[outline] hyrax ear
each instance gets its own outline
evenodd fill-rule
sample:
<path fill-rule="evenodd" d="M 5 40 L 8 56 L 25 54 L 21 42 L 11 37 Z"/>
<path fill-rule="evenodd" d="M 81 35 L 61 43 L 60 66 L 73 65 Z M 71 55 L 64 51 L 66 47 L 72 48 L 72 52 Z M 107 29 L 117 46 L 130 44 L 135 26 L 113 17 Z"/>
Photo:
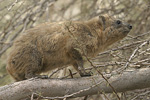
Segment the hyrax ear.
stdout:
<path fill-rule="evenodd" d="M 101 25 L 102 25 L 103 30 L 105 30 L 106 26 L 105 22 L 106 24 L 106 20 L 104 16 L 99 16 L 99 20 Z"/>
<path fill-rule="evenodd" d="M 100 23 L 103 25 L 105 25 L 106 20 L 104 16 L 99 16 Z"/>

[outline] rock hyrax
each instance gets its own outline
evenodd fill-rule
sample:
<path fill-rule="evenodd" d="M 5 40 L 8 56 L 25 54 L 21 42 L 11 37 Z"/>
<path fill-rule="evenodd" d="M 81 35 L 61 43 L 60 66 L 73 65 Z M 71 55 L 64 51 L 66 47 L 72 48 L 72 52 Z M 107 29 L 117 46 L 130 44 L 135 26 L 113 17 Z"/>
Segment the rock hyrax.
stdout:
<path fill-rule="evenodd" d="M 26 31 L 15 41 L 13 45 L 12 50 L 8 59 L 7 69 L 10 75 L 17 81 L 23 80 L 34 77 L 42 77 L 39 73 L 46 72 L 53 69 L 71 65 L 78 71 L 81 76 L 86 76 L 90 75 L 85 70 L 83 66 L 83 56 L 85 55 L 88 57 L 93 57 L 97 55 L 98 53 L 103 51 L 109 46 L 117 41 L 118 41 L 124 38 L 129 33 L 132 28 L 133 27 L 129 24 L 111 17 L 107 15 L 101 15 L 86 21 L 68 21 L 49 23 L 44 23 L 40 25 L 30 29 Z"/>

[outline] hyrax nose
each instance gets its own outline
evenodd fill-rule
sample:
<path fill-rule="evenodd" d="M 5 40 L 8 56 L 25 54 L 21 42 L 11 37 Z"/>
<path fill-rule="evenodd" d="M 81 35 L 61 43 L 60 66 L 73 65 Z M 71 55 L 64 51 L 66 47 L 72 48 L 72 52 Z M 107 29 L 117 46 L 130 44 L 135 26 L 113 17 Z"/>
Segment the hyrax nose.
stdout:
<path fill-rule="evenodd" d="M 128 27 L 130 29 L 132 29 L 132 25 L 129 24 Z"/>

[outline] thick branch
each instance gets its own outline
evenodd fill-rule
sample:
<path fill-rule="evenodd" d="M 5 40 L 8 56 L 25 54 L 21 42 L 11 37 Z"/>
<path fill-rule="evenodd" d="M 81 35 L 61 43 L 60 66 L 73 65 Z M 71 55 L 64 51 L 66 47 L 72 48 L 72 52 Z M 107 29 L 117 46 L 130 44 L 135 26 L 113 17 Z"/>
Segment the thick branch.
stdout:
<path fill-rule="evenodd" d="M 99 76 L 93 76 L 91 77 L 86 77 L 70 79 L 33 79 L 17 82 L 16 82 L 12 84 L 1 87 L 0 88 L 0 100 L 18 100 L 26 97 L 34 93 L 41 94 L 39 95 L 50 97 L 59 97 L 68 96 L 77 97 L 82 96 L 96 94 L 99 90 L 100 92 L 102 91 L 106 93 L 111 93 L 113 92 L 111 88 L 109 87 L 104 79 Z M 119 75 L 112 76 L 109 80 L 109 81 L 114 88 L 115 88 L 117 92 L 122 92 L 137 89 L 147 88 L 150 87 L 150 68 L 145 68 L 141 69 L 132 71 L 123 72 L 123 74 Z M 76 94 L 72 96 L 73 95 L 69 95 L 73 93 L 74 93 Z M 99 84 L 97 85 L 95 87 L 95 84 Z M 79 91 L 82 90 L 84 91 Z M 78 93 L 75 92 L 80 92 Z"/>

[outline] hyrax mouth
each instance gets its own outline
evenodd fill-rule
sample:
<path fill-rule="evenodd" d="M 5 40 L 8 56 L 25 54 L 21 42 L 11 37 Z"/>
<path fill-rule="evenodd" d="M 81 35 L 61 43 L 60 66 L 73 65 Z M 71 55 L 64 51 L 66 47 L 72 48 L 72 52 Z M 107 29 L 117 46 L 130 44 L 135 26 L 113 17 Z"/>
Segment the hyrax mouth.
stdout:
<path fill-rule="evenodd" d="M 123 33 L 127 34 L 131 31 L 132 27 L 132 25 L 128 24 L 127 26 L 123 31 Z"/>
<path fill-rule="evenodd" d="M 124 30 L 123 33 L 125 34 L 127 34 L 131 31 L 129 30 Z"/>

